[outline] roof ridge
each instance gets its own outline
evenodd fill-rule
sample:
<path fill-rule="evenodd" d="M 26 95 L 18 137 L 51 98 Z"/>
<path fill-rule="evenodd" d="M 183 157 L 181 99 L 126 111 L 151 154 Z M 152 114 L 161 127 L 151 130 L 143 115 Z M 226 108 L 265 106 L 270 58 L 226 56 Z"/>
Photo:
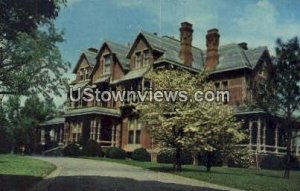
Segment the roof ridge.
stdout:
<path fill-rule="evenodd" d="M 130 49 L 125 45 L 109 40 L 105 40 L 104 43 L 109 43 L 120 46 L 123 48 Z"/>

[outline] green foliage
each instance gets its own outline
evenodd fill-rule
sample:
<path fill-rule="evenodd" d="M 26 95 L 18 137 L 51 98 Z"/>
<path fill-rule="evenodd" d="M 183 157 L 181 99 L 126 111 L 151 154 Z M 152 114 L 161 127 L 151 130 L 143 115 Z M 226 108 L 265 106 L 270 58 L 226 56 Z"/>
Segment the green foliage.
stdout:
<path fill-rule="evenodd" d="M 112 147 L 111 149 L 110 147 L 108 154 L 108 158 L 117 159 L 125 159 L 126 157 L 126 153 L 123 149 L 116 147 Z"/>
<path fill-rule="evenodd" d="M 284 128 L 285 133 L 286 137 L 285 139 L 287 147 L 286 151 L 286 155 L 291 159 L 291 152 L 292 130 L 298 128 L 295 122 L 297 119 L 296 111 L 300 109 L 300 49 L 298 37 L 295 37 L 285 42 L 280 39 L 276 40 L 276 56 L 273 60 L 275 64 L 269 69 L 271 73 L 267 76 L 267 80 L 263 80 L 259 81 L 255 85 L 255 89 L 254 94 L 256 98 L 257 105 L 268 113 L 274 114 L 275 113 L 282 117 L 285 123 L 281 124 Z M 290 160 L 286 160 L 284 178 L 289 178 L 289 172 Z"/>
<path fill-rule="evenodd" d="M 263 157 L 260 163 L 260 168 L 265 169 L 277 170 L 281 170 L 284 169 L 284 163 L 283 163 L 284 161 L 279 157 L 273 154 L 271 154 L 264 157 Z"/>
<path fill-rule="evenodd" d="M 223 157 L 220 151 L 214 151 L 210 152 L 206 151 L 203 151 L 199 153 L 198 157 L 199 165 L 202 165 L 207 167 L 208 168 L 212 167 L 213 166 L 222 166 L 223 164 Z"/>
<path fill-rule="evenodd" d="M 137 105 L 137 108 L 140 113 L 142 118 L 148 121 L 153 121 L 155 124 L 151 126 L 151 135 L 161 148 L 170 148 L 175 149 L 177 153 L 183 150 L 188 150 L 209 151 L 218 150 L 222 151 L 228 149 L 226 146 L 238 143 L 246 137 L 241 131 L 241 124 L 236 122 L 233 109 L 229 106 L 217 101 L 208 102 L 204 100 L 200 102 L 192 101 L 186 101 L 194 97 L 195 92 L 200 91 L 205 92 L 208 90 L 213 90 L 212 84 L 208 82 L 207 73 L 205 70 L 199 74 L 192 74 L 184 70 L 169 69 L 154 71 L 147 76 L 152 80 L 156 91 L 159 90 L 174 91 L 186 91 L 188 99 L 183 100 L 179 97 L 176 98 L 180 100 L 163 100 L 160 102 L 148 102 Z M 175 169 L 180 169 L 180 160 L 176 156 L 174 162 Z"/>
<path fill-rule="evenodd" d="M 78 145 L 74 143 L 72 143 L 68 145 L 63 149 L 63 155 L 66 156 L 80 156 L 80 149 Z"/>
<path fill-rule="evenodd" d="M 131 157 L 133 160 L 142 161 L 151 161 L 151 157 L 149 152 L 144 148 L 140 148 L 136 149 L 132 152 Z"/>
<path fill-rule="evenodd" d="M 254 163 L 253 158 L 253 157 L 249 151 L 247 150 L 249 149 L 242 149 L 238 150 L 233 150 L 235 151 L 229 154 L 231 155 L 227 156 L 227 163 L 228 167 L 246 168 L 249 168 L 250 165 Z"/>
<path fill-rule="evenodd" d="M 14 0 L 1 0 L 0 7 L 1 5 L 1 10 L 0 14 L 1 20 L 0 24 L 1 32 L 2 37 L 12 40 L 16 37 L 19 32 L 23 32 L 31 35 L 33 31 L 37 30 L 38 27 L 44 24 L 48 23 L 56 18 L 60 9 L 63 4 L 64 6 L 67 0 L 54 0 L 56 1 L 42 0 L 37 1 L 35 0 L 28 0 L 24 1 Z"/>
<path fill-rule="evenodd" d="M 34 129 L 38 124 L 46 119 L 50 114 L 54 113 L 55 106 L 51 100 L 42 101 L 38 96 L 33 95 L 26 99 L 23 107 L 20 106 L 20 96 L 10 96 L 8 100 L 4 103 L 3 108 L 6 113 L 5 120 L 5 124 L 3 127 L 6 133 L 6 137 L 10 140 L 6 143 L 10 143 L 13 150 L 15 150 L 26 145 L 26 150 L 32 150 L 33 145 L 33 141 L 32 136 L 33 138 Z"/>
<path fill-rule="evenodd" d="M 175 157 L 175 153 L 174 149 L 163 149 L 159 151 L 157 157 L 157 162 L 160 163 L 174 163 Z M 193 160 L 191 152 L 186 151 L 182 151 L 180 160 L 181 164 L 192 164 Z"/>
<path fill-rule="evenodd" d="M 88 140 L 83 146 L 82 151 L 82 155 L 87 156 L 101 156 L 101 157 L 105 154 L 102 151 L 100 144 L 93 140 Z"/>

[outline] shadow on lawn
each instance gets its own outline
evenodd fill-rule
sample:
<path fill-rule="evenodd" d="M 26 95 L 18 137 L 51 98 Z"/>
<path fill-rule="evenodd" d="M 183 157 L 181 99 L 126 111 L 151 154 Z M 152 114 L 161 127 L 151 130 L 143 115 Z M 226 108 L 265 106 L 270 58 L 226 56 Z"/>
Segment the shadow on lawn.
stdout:
<path fill-rule="evenodd" d="M 115 177 L 95 176 L 60 176 L 53 179 L 46 179 L 41 182 L 33 188 L 32 187 L 31 191 L 217 191 L 216 189 L 212 189 L 204 187 L 199 187 L 169 183 L 164 183 L 157 181 L 140 181 L 128 178 Z"/>
<path fill-rule="evenodd" d="M 217 171 L 212 168 L 213 169 L 209 172 L 206 171 L 206 169 L 201 169 L 199 166 L 199 169 L 184 168 L 183 166 L 182 172 L 202 173 L 213 174 L 227 175 L 234 176 L 249 176 L 249 174 L 244 172 L 235 172 L 233 168 L 232 171 L 233 172 L 223 172 Z M 172 167 L 150 167 L 146 169 L 152 170 L 157 172 L 176 173 L 173 169 Z M 258 172 L 260 171 L 253 173 L 253 175 L 268 177 L 275 178 L 283 178 L 279 175 L 264 174 L 263 172 Z"/>
<path fill-rule="evenodd" d="M 23 191 L 27 189 L 28 189 L 38 182 L 42 180 L 43 179 L 39 177 L 20 175 L 4 175 L 0 174 L 0 191 Z"/>

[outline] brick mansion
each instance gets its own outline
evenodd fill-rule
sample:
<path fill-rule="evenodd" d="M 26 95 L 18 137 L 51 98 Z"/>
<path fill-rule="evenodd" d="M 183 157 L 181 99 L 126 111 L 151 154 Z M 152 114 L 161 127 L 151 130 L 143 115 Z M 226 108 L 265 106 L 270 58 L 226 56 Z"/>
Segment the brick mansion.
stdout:
<path fill-rule="evenodd" d="M 210 70 L 209 78 L 213 83 L 216 90 L 228 90 L 231 95 L 228 104 L 234 108 L 236 118 L 243 121 L 243 127 L 248 134 L 248 141 L 242 144 L 250 149 L 262 153 L 285 154 L 284 132 L 280 124 L 285 123 L 279 116 L 266 113 L 257 107 L 252 107 L 255 100 L 253 93 L 254 84 L 258 81 L 267 79 L 269 70 L 273 63 L 267 47 L 263 46 L 254 48 L 250 48 L 246 42 L 236 42 L 225 44 L 220 43 L 220 34 L 218 29 L 211 29 L 207 31 L 206 42 L 193 42 L 193 35 L 194 31 L 191 23 L 183 22 L 179 29 L 179 39 L 168 36 L 159 36 L 158 34 L 141 31 L 130 45 L 124 45 L 109 41 L 103 42 L 101 46 L 96 48 L 90 48 L 82 52 L 73 70 L 77 77 L 69 84 L 73 89 L 89 87 L 105 91 L 127 90 L 140 91 L 146 90 L 152 87 L 151 81 L 145 77 L 147 73 L 158 68 L 171 67 L 184 69 L 193 73 L 198 73 L 205 68 Z M 37 130 L 40 136 L 39 140 L 40 144 L 45 144 L 50 141 L 55 141 L 62 146 L 74 142 L 85 141 L 91 139 L 97 141 L 103 147 L 119 147 L 129 152 L 141 147 L 145 148 L 151 153 L 156 153 L 156 148 L 148 129 L 142 122 L 125 107 L 127 103 L 122 103 L 118 101 L 95 101 L 86 102 L 82 100 L 70 103 L 66 108 L 63 116 L 41 123 Z M 300 140 L 296 138 L 293 141 L 293 153 L 300 157 Z M 196 46 L 201 43 L 206 44 L 206 50 Z M 300 131 L 295 130 L 292 135 L 300 135 Z M 69 92 L 73 95 L 77 92 Z M 295 125 L 300 126 L 300 122 Z"/>

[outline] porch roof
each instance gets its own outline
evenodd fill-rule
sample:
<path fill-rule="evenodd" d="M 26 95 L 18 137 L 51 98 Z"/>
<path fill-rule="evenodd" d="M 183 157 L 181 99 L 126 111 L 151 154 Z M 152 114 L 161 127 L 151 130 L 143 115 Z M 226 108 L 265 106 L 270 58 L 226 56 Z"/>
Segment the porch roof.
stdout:
<path fill-rule="evenodd" d="M 84 108 L 79 108 L 73 109 L 66 111 L 64 116 L 77 116 L 81 115 L 96 114 L 106 115 L 108 116 L 121 117 L 121 113 L 119 109 L 106 108 L 102 107 L 86 107 Z"/>
<path fill-rule="evenodd" d="M 53 125 L 64 124 L 65 120 L 65 118 L 63 117 L 57 117 L 52 119 L 51 119 L 43 122 L 38 125 L 41 126 L 48 126 Z"/>

